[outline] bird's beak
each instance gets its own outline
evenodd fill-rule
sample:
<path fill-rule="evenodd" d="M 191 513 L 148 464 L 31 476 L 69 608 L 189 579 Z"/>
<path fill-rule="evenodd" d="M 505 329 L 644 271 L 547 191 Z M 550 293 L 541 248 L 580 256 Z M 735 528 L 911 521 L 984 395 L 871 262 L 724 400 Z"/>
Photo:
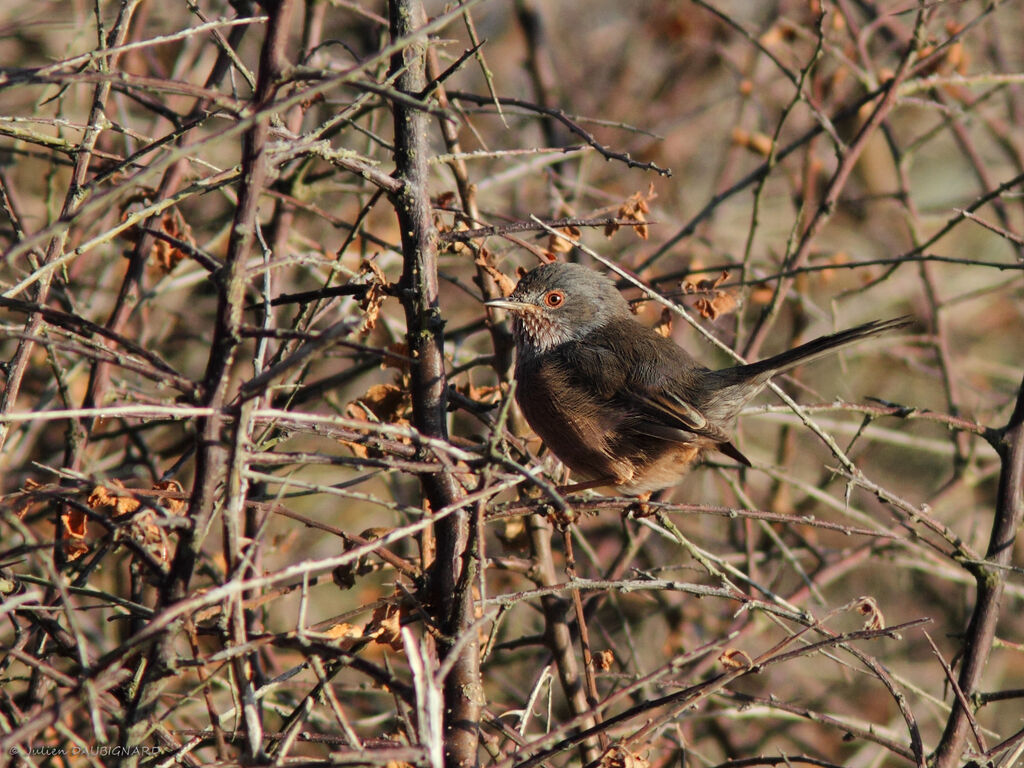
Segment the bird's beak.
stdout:
<path fill-rule="evenodd" d="M 528 312 L 534 306 L 529 303 L 503 299 L 485 302 L 486 307 L 496 309 L 501 309 L 515 313 L 519 313 Z"/>

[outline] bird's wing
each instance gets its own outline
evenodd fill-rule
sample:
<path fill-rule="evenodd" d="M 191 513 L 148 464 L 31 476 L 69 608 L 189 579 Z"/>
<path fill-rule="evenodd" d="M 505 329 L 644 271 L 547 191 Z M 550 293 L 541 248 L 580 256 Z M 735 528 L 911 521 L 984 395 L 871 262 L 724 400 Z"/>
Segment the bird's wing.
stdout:
<path fill-rule="evenodd" d="M 699 438 L 711 447 L 748 466 L 750 462 L 732 443 L 727 427 L 712 420 L 702 410 L 700 393 L 712 383 L 705 380 L 704 375 L 709 370 L 695 362 L 688 354 L 669 340 L 652 333 L 640 342 L 652 347 L 636 359 L 626 389 L 625 404 L 635 415 L 630 427 L 641 433 L 677 442 L 691 443 Z M 645 364 L 649 360 L 658 360 L 656 365 Z"/>
<path fill-rule="evenodd" d="M 631 422 L 645 422 L 638 431 L 661 428 L 657 436 L 684 441 L 692 440 L 692 434 L 705 434 L 728 439 L 724 432 L 718 431 L 689 399 L 679 392 L 684 389 L 664 371 L 679 371 L 678 360 L 658 356 L 683 351 L 670 342 L 667 348 L 646 336 L 645 331 L 660 341 L 667 341 L 636 323 L 630 323 L 626 329 L 599 337 L 591 336 L 582 342 L 563 345 L 554 353 L 561 368 L 573 376 L 576 391 L 586 393 L 590 399 L 615 410 Z M 669 430 L 688 431 L 688 436 L 671 437 Z M 616 347 L 622 341 L 631 342 L 623 345 L 624 349 Z M 691 361 L 683 376 L 695 365 Z"/>
<path fill-rule="evenodd" d="M 711 422 L 694 406 L 672 392 L 661 391 L 652 393 L 634 393 L 631 398 L 633 406 L 640 417 L 632 421 L 631 428 L 640 433 L 680 443 L 692 443 L 697 438 L 702 438 L 714 449 L 747 466 L 752 466 L 748 458 L 732 444 L 730 435 L 721 427 Z"/>
<path fill-rule="evenodd" d="M 667 426 L 692 432 L 696 434 L 702 434 L 707 431 L 713 432 L 717 430 L 696 406 L 672 390 L 664 388 L 638 388 L 630 393 L 630 398 L 643 415 Z"/>
<path fill-rule="evenodd" d="M 673 342 L 631 320 L 622 322 L 622 327 L 607 327 L 603 333 L 589 336 L 583 341 L 562 346 L 558 352 L 560 361 L 573 375 L 579 388 L 605 407 L 614 409 L 632 431 L 664 440 L 686 444 L 700 442 L 749 466 L 750 462 L 731 443 L 727 427 L 714 422 L 701 410 L 699 394 L 710 384 L 703 377 L 709 372 Z"/>

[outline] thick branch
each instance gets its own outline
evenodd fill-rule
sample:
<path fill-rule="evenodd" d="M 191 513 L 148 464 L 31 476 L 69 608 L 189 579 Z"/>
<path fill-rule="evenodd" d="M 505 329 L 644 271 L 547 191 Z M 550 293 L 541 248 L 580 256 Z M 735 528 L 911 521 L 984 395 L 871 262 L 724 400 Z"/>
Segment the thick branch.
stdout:
<path fill-rule="evenodd" d="M 232 368 L 242 339 L 241 330 L 246 281 L 246 263 L 258 224 L 258 201 L 269 177 L 266 151 L 270 114 L 265 112 L 244 136 L 242 159 L 242 182 L 224 266 L 217 278 L 218 304 L 209 357 L 202 385 L 202 404 L 212 409 L 212 414 L 197 421 L 198 439 L 195 476 L 188 511 L 194 525 L 182 530 L 168 576 L 161 590 L 161 608 L 185 599 L 213 513 L 224 500 L 231 449 L 245 425 L 229 417 L 224 408 L 228 400 Z M 173 634 L 168 630 L 151 652 L 139 692 L 126 719 L 130 744 L 140 744 L 148 729 L 148 722 L 156 705 L 171 658 Z M 266 105 L 272 97 L 284 63 L 284 52 L 293 4 L 291 0 L 266 1 L 264 6 L 271 16 L 261 54 L 256 99 L 258 105 Z"/>
<path fill-rule="evenodd" d="M 1021 381 L 1014 411 L 1008 423 L 994 442 L 1002 463 L 992 530 L 984 563 L 970 565 L 977 583 L 977 601 L 967 629 L 958 684 L 968 701 L 977 690 L 994 641 L 1006 576 L 1011 562 L 1017 533 L 1024 521 L 1024 380 Z M 961 763 L 964 746 L 970 731 L 970 714 L 958 699 L 953 701 L 951 714 L 935 754 L 935 768 L 948 768 Z"/>
<path fill-rule="evenodd" d="M 446 376 L 443 357 L 443 322 L 438 303 L 437 234 L 433 226 L 428 186 L 428 114 L 403 101 L 394 101 L 396 177 L 402 182 L 402 190 L 392 197 L 401 228 L 404 263 L 400 292 L 406 315 L 409 355 L 416 361 L 411 370 L 414 426 L 427 436 L 446 439 Z M 454 648 L 459 635 L 473 622 L 471 582 L 472 566 L 469 550 L 470 514 L 463 509 L 439 522 L 435 528 L 436 556 L 431 572 L 430 603 L 443 635 L 439 654 L 454 653 L 460 654 L 444 684 L 445 761 L 450 768 L 470 768 L 477 762 L 478 727 L 481 709 L 478 652 L 476 639 Z M 398 92 L 420 94 L 426 86 L 425 63 L 426 39 L 414 39 L 425 18 L 420 0 L 392 0 L 389 10 L 392 41 L 412 40 L 391 58 L 391 71 L 397 74 L 395 84 Z M 421 483 L 432 510 L 437 511 L 456 502 L 462 493 L 451 474 L 422 474 Z"/>

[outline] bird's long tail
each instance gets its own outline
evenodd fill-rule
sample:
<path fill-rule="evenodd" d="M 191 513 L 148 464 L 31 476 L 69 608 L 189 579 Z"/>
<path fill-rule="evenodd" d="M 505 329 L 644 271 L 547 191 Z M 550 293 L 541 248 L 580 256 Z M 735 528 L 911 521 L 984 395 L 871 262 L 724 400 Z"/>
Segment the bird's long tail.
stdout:
<path fill-rule="evenodd" d="M 913 321 L 908 315 L 897 318 L 873 321 L 832 334 L 820 337 L 789 350 L 755 363 L 739 366 L 733 369 L 745 379 L 755 379 L 767 373 L 766 379 L 797 366 L 837 352 L 841 349 L 876 335 L 907 326 Z"/>
<path fill-rule="evenodd" d="M 874 321 L 832 334 L 820 337 L 787 351 L 758 362 L 715 371 L 708 371 L 710 396 L 702 408 L 705 415 L 712 419 L 727 420 L 735 417 L 746 403 L 759 393 L 771 378 L 798 365 L 815 360 L 868 338 L 909 325 L 913 321 L 908 315 L 887 320 Z"/>

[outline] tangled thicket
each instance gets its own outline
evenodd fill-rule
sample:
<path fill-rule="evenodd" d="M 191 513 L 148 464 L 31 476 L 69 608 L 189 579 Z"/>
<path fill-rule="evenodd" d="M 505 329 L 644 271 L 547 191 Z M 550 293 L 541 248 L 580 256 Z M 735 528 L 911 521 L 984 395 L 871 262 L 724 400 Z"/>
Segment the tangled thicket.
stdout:
<path fill-rule="evenodd" d="M 1021 544 L 1024 413 L 1020 339 L 1024 337 L 1024 63 L 1022 2 L 744 1 L 479 0 L 456 5 L 418 0 L 62 1 L 1 8 L 0 69 L 0 619 L 0 745 L 21 765 L 566 765 L 1011 765 L 1024 751 Z M 559 493 L 569 479 L 530 433 L 509 396 L 513 346 L 506 318 L 485 312 L 482 301 L 507 295 L 520 269 L 554 257 L 617 269 L 639 315 L 711 365 L 761 357 L 860 320 L 911 314 L 912 329 L 794 373 L 741 417 L 737 439 L 754 467 L 710 463 L 646 505 L 612 495 Z"/>

